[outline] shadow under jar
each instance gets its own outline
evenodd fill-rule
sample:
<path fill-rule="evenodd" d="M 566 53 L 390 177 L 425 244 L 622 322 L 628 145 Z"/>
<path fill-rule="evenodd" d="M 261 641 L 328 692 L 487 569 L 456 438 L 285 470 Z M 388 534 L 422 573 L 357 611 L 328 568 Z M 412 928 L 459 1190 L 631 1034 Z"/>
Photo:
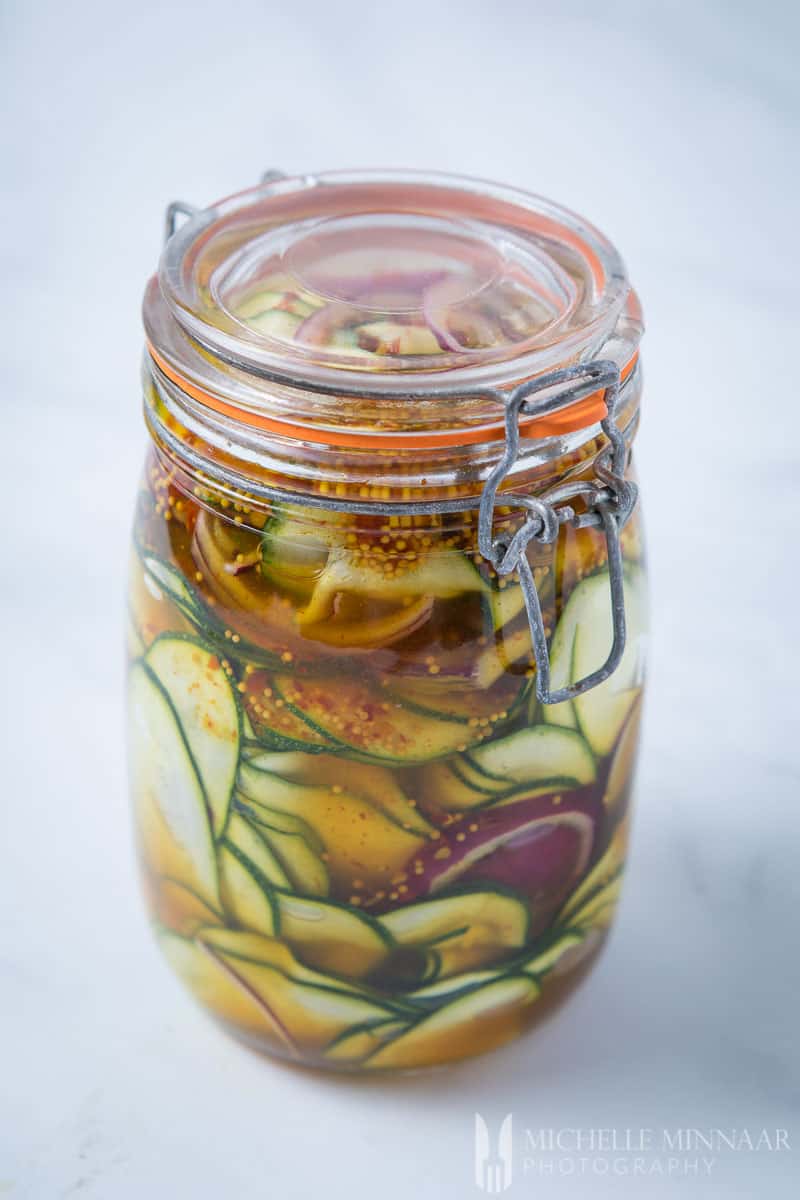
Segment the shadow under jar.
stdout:
<path fill-rule="evenodd" d="M 129 751 L 133 806 L 146 898 L 161 948 L 192 993 L 225 1027 L 254 1047 L 304 1065 L 364 1072 L 429 1067 L 491 1049 L 519 1033 L 571 990 L 604 940 L 620 891 L 640 715 L 646 602 L 640 518 L 629 455 L 639 411 L 641 315 L 618 254 L 595 228 L 537 196 L 465 179 L 403 172 L 342 173 L 271 180 L 187 218 L 169 237 L 145 298 L 144 408 L 151 441 L 135 518 L 129 601 Z"/>

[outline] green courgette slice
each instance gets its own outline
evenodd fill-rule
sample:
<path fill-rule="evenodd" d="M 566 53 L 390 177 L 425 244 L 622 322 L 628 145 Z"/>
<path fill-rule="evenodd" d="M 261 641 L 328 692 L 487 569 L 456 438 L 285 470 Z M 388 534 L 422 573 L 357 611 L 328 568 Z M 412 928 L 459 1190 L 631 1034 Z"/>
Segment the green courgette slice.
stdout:
<path fill-rule="evenodd" d="M 640 693 L 642 680 L 644 636 L 647 616 L 646 586 L 643 569 L 628 565 L 624 572 L 624 589 L 627 631 L 625 651 L 621 662 L 610 678 L 572 701 L 542 708 L 546 722 L 578 727 L 598 758 L 608 754 L 615 744 Z M 551 686 L 556 689 L 577 681 L 601 666 L 608 656 L 612 642 L 612 618 L 608 570 L 602 570 L 580 582 L 571 594 L 557 627 L 551 651 Z"/>
<path fill-rule="evenodd" d="M 268 884 L 274 887 L 291 889 L 292 883 L 281 863 L 279 858 L 271 847 L 267 838 L 244 816 L 234 809 L 230 814 L 225 834 L 226 841 L 252 864 Z"/>
<path fill-rule="evenodd" d="M 242 764 L 239 786 L 242 798 L 256 820 L 261 821 L 260 813 L 274 811 L 285 814 L 311 830 L 315 840 L 323 849 L 328 872 L 336 887 L 348 897 L 362 884 L 366 894 L 385 888 L 427 841 L 425 836 L 403 827 L 361 795 L 354 795 L 332 778 L 328 786 L 306 785 Z"/>
<path fill-rule="evenodd" d="M 202 642 L 186 636 L 162 635 L 153 642 L 146 655 L 145 662 L 161 685 L 176 713 L 203 787 L 210 812 L 215 836 L 219 837 L 225 828 L 238 765 L 240 737 L 239 710 L 230 681 L 219 660 Z"/>
<path fill-rule="evenodd" d="M 370 994 L 302 965 L 285 945 L 269 938 L 212 929 L 198 933 L 197 939 L 242 985 L 256 996 L 293 1045 L 308 1050 L 325 1048 L 338 1036 L 356 1026 L 397 1018 L 397 1009 Z"/>
<path fill-rule="evenodd" d="M 216 858 L 210 813 L 197 768 L 173 704 L 157 679 L 141 660 L 131 667 L 129 679 L 129 754 L 133 799 L 138 831 L 147 864 L 151 870 L 184 885 L 217 911 L 221 909 Z"/>
<path fill-rule="evenodd" d="M 466 753 L 466 759 L 480 774 L 488 786 L 493 786 L 498 792 L 529 784 L 536 785 L 556 779 L 564 781 L 563 786 L 579 786 L 593 782 L 597 774 L 595 759 L 588 745 L 581 735 L 572 730 L 540 724 L 479 746 Z"/>
<path fill-rule="evenodd" d="M 362 798 L 403 829 L 429 837 L 434 829 L 402 788 L 395 773 L 386 767 L 339 758 L 327 754 L 311 755 L 300 752 L 282 753 L 264 753 L 249 759 L 249 766 L 254 769 L 261 769 L 289 780 L 312 786 L 328 786 L 335 782 L 347 793 Z"/>
<path fill-rule="evenodd" d="M 318 732 L 338 744 L 336 752 L 367 760 L 400 765 L 409 765 L 443 757 L 487 735 L 490 729 L 470 726 L 459 719 L 454 720 L 413 710 L 394 699 L 388 692 L 353 679 L 341 678 L 335 681 L 306 679 L 299 676 L 276 676 L 274 682 L 280 696 L 293 712 Z"/>
<path fill-rule="evenodd" d="M 278 909 L 270 887 L 265 879 L 251 861 L 226 839 L 219 846 L 218 857 L 221 895 L 226 911 L 235 923 L 256 933 L 272 936 L 278 933 L 279 925 Z"/>
<path fill-rule="evenodd" d="M 438 977 L 446 977 L 483 967 L 524 946 L 528 936 L 530 917 L 527 906 L 514 896 L 498 890 L 480 889 L 409 904 L 383 915 L 379 920 L 398 944 L 434 950 L 439 960 Z"/>
<path fill-rule="evenodd" d="M 378 968 L 386 959 L 393 945 L 391 938 L 377 920 L 350 908 L 327 901 L 314 900 L 278 891 L 274 895 L 279 911 L 281 936 L 301 960 L 320 971 L 350 978 L 362 978 Z"/>
<path fill-rule="evenodd" d="M 533 979 L 521 976 L 512 976 L 492 981 L 457 997 L 421 1020 L 408 1031 L 379 1049 L 366 1060 L 365 1065 L 373 1069 L 410 1068 L 436 1064 L 449 1057 L 457 1057 L 487 1049 L 517 1032 L 515 1021 L 540 995 L 539 985 Z"/>
<path fill-rule="evenodd" d="M 359 1063 L 408 1029 L 409 1021 L 390 1019 L 352 1028 L 335 1038 L 326 1049 L 324 1057 L 338 1064 L 354 1064 Z"/>
<path fill-rule="evenodd" d="M 367 564 L 344 548 L 332 552 L 316 583 L 308 605 L 300 616 L 301 626 L 313 625 L 330 617 L 336 596 L 344 592 L 381 601 L 454 598 L 468 592 L 487 593 L 490 587 L 468 556 L 454 552 L 425 558 L 406 564 L 395 564 L 391 572 Z"/>

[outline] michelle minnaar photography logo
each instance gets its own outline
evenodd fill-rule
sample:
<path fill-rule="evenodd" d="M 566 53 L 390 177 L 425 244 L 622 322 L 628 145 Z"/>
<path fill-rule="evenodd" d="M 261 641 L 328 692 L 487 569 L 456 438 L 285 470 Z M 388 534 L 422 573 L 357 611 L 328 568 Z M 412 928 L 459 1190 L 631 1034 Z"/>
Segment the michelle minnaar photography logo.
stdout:
<path fill-rule="evenodd" d="M 740 1155 L 768 1155 L 791 1152 L 788 1129 L 746 1128 L 538 1128 L 518 1127 L 515 1134 L 513 1114 L 507 1114 L 498 1125 L 475 1113 L 474 1179 L 477 1189 L 492 1195 L 507 1191 L 515 1180 L 519 1190 L 541 1177 L 614 1176 L 694 1178 L 707 1177 L 720 1170 L 724 1162 Z"/>
<path fill-rule="evenodd" d="M 508 1114 L 500 1124 L 496 1139 L 492 1137 L 488 1126 L 481 1114 L 475 1113 L 475 1182 L 477 1187 L 491 1194 L 499 1193 L 506 1190 L 511 1186 L 513 1175 L 513 1123 L 512 1114 Z"/>

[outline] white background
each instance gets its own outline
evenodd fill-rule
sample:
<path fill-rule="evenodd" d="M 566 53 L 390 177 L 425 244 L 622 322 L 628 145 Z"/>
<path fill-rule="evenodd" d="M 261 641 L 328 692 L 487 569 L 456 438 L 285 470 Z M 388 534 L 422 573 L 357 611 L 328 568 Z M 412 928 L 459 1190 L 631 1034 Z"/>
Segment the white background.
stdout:
<path fill-rule="evenodd" d="M 333 1200 L 460 1200 L 472 1196 L 472 1124 L 476 1108 L 494 1123 L 509 1110 L 522 1127 L 788 1127 L 792 1153 L 719 1156 L 710 1178 L 524 1178 L 520 1137 L 512 1196 L 789 1197 L 800 1170 L 798 1039 L 799 772 L 798 671 L 797 153 L 799 104 L 797 6 L 786 2 L 572 2 L 437 0 L 102 4 L 6 2 L 2 7 L 3 339 L 2 672 L 5 688 L 1 851 L 0 1196 L 115 1200 L 324 1197 Z M 646 309 L 646 397 L 640 451 L 653 566 L 654 660 L 633 856 L 616 934 L 599 966 L 570 1004 L 539 1033 L 488 1058 L 436 1075 L 363 1084 L 313 1076 L 271 1065 L 225 1039 L 187 999 L 156 955 L 141 913 L 131 851 L 122 744 L 122 594 L 128 525 L 145 438 L 138 395 L 140 292 L 158 257 L 163 206 L 174 197 L 202 204 L 248 184 L 275 164 L 290 172 L 341 166 L 391 165 L 442 168 L 498 179 L 548 194 L 593 218 L 620 245 Z"/>

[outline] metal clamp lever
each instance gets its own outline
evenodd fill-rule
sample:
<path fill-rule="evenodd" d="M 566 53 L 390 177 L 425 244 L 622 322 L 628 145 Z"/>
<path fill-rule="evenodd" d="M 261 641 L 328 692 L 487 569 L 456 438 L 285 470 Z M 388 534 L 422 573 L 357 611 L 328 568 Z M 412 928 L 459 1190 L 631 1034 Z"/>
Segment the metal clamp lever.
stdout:
<path fill-rule="evenodd" d="M 165 213 L 164 238 L 165 243 L 170 239 L 175 232 L 177 227 L 177 217 L 182 216 L 189 218 L 197 214 L 200 210 L 196 207 L 186 202 L 180 201 L 173 201 L 168 206 Z"/>
<path fill-rule="evenodd" d="M 174 201 L 169 204 L 165 213 L 164 236 L 164 243 L 168 241 L 175 232 L 177 227 L 177 219 L 180 215 L 189 219 L 200 211 L 198 207 L 182 201 Z M 262 173 L 259 183 L 263 186 L 287 178 L 286 173 L 276 168 L 269 168 Z"/>
<path fill-rule="evenodd" d="M 620 389 L 619 366 L 608 360 L 598 360 L 553 371 L 517 386 L 505 399 L 505 448 L 503 456 L 487 478 L 481 495 L 478 526 L 479 550 L 502 577 L 517 570 L 528 617 L 536 666 L 536 694 L 541 703 L 549 705 L 571 700 L 606 680 L 619 665 L 627 643 L 620 533 L 637 502 L 637 487 L 623 477 L 627 463 L 627 444 L 615 421 Z M 581 679 L 551 692 L 550 686 L 551 666 L 540 601 L 526 549 L 529 542 L 553 543 L 562 523 L 579 528 L 603 526 L 607 547 L 613 631 L 612 647 L 605 664 Z M 600 423 L 609 443 L 594 463 L 597 483 L 582 481 L 557 485 L 536 498 L 503 492 L 502 504 L 520 506 L 527 511 L 524 522 L 508 542 L 493 533 L 498 489 L 518 459 L 520 445 L 519 416 L 548 414 L 601 389 L 605 390 L 607 415 Z M 587 510 L 579 515 L 567 502 L 582 495 Z"/>

